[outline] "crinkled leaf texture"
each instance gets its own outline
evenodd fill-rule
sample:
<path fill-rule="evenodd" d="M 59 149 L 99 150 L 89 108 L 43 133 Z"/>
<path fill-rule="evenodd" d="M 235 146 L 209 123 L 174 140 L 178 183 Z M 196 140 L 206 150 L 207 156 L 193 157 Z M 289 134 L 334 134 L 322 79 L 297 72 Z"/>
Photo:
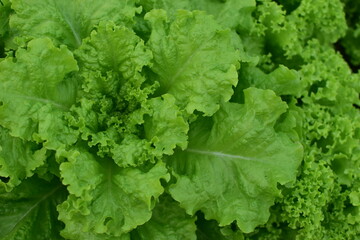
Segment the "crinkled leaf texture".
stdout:
<path fill-rule="evenodd" d="M 152 86 L 143 86 L 145 78 L 141 72 L 144 66 L 151 66 L 152 52 L 145 46 L 143 41 L 129 28 L 122 26 L 117 26 L 112 22 L 102 22 L 91 34 L 75 52 L 81 69 L 80 74 L 84 77 L 83 92 L 80 106 L 72 108 L 74 116 L 70 122 L 81 131 L 81 139 L 88 141 L 89 146 L 99 146 L 99 154 L 112 156 L 116 163 L 121 167 L 136 166 L 148 160 L 152 161 L 156 157 L 161 158 L 163 154 L 172 154 L 175 146 L 186 147 L 188 126 L 175 102 L 175 98 L 168 94 L 159 97 L 148 99 L 148 95 L 154 90 Z M 140 125 L 144 125 L 144 132 L 138 130 Z"/>
<path fill-rule="evenodd" d="M 63 113 L 68 111 L 69 107 L 75 101 L 76 93 L 76 81 L 68 76 L 69 73 L 78 70 L 77 64 L 71 52 L 64 45 L 57 49 L 49 38 L 40 38 L 29 42 L 26 49 L 18 49 L 16 53 L 16 59 L 9 57 L 0 62 L 0 125 L 10 129 L 10 134 L 14 136 L 27 140 L 48 141 L 48 148 L 55 148 L 65 144 L 72 144 L 76 139 L 76 134 L 67 128 L 63 120 Z"/>
<path fill-rule="evenodd" d="M 130 101 L 138 102 L 147 98 L 146 91 L 141 91 L 140 86 L 145 80 L 141 73 L 143 67 L 149 65 L 152 58 L 152 54 L 150 50 L 144 46 L 144 42 L 130 29 L 124 26 L 117 26 L 113 21 L 103 21 L 97 26 L 95 30 L 91 32 L 90 36 L 84 40 L 80 48 L 74 52 L 81 68 L 81 72 L 85 79 L 85 91 L 93 93 L 96 97 L 105 95 L 119 100 L 116 104 L 125 104 L 121 101 L 127 100 L 130 104 L 134 104 Z"/>
<path fill-rule="evenodd" d="M 75 48 L 81 45 L 82 40 L 89 35 L 92 28 L 102 20 L 111 20 L 117 23 L 122 23 L 129 24 L 135 14 L 138 10 L 135 6 L 135 1 L 129 0 L 125 1 L 111 0 L 104 1 L 100 0 L 90 0 L 86 1 L 80 0 L 64 0 L 60 1 L 48 0 L 12 0 L 12 7 L 16 12 L 10 19 L 10 25 L 16 32 L 18 36 L 45 37 L 50 37 L 58 44 L 65 44 L 71 48 Z"/>
<path fill-rule="evenodd" d="M 34 177 L 24 181 L 10 193 L 6 193 L 0 190 L 0 239 L 5 240 L 29 239 L 34 240 L 49 240 L 47 239 L 57 240 L 64 239 L 58 234 L 63 227 L 63 224 L 57 220 L 58 214 L 55 207 L 66 198 L 66 191 L 62 184 L 58 181 L 54 181 L 48 182 Z"/>
<path fill-rule="evenodd" d="M 0 177 L 8 180 L 6 182 L 0 181 L 0 190 L 3 186 L 6 191 L 10 191 L 16 186 L 20 184 L 22 180 L 33 175 L 33 171 L 38 167 L 44 164 L 46 157 L 46 149 L 40 147 L 35 143 L 26 141 L 19 138 L 13 137 L 10 135 L 8 130 L 0 126 Z"/>
<path fill-rule="evenodd" d="M 168 180 L 169 176 L 166 168 L 163 163 L 159 162 L 153 166 L 145 166 L 143 168 L 120 168 L 110 159 L 105 159 L 99 158 L 93 155 L 86 149 L 80 149 L 66 154 L 69 161 L 61 164 L 60 169 L 64 184 L 68 185 L 68 189 L 70 194 L 67 200 L 58 207 L 59 217 L 66 225 L 65 229 L 62 231 L 62 235 L 69 239 L 78 239 L 78 236 L 89 235 L 94 238 L 103 236 L 105 239 L 113 237 L 119 237 L 127 233 L 139 225 L 143 224 L 151 218 L 151 211 L 154 206 L 156 199 L 161 195 L 164 190 L 160 182 L 161 179 Z M 77 227 L 72 226 L 76 222 Z"/>
<path fill-rule="evenodd" d="M 159 94 L 170 93 L 176 98 L 178 105 L 185 109 L 190 114 L 196 110 L 200 111 L 209 116 L 215 113 L 219 108 L 219 104 L 224 101 L 228 101 L 233 93 L 232 86 L 237 85 L 237 72 L 239 55 L 233 46 L 230 31 L 222 29 L 212 17 L 202 12 L 197 11 L 191 12 L 183 10 L 177 12 L 175 20 L 170 23 L 164 10 L 153 10 L 144 17 L 151 23 L 152 31 L 148 45 L 153 52 L 154 58 L 154 63 L 152 69 L 155 74 L 154 79 L 160 83 Z"/>
<path fill-rule="evenodd" d="M 175 200 L 179 201 L 181 206 L 185 208 L 188 214 L 193 214 L 199 210 L 203 211 L 206 219 L 216 219 L 220 225 L 224 226 L 236 221 L 241 230 L 245 232 L 251 232 L 257 226 L 266 222 L 270 214 L 268 209 L 274 202 L 275 197 L 280 195 L 277 184 L 285 184 L 294 181 L 299 164 L 302 158 L 302 145 L 298 142 L 294 142 L 284 133 L 275 131 L 274 126 L 280 115 L 286 111 L 287 105 L 270 90 L 261 90 L 254 88 L 245 89 L 245 104 L 229 103 L 223 104 L 220 110 L 211 118 L 201 118 L 191 126 L 189 134 L 189 147 L 184 151 L 178 151 L 172 156 L 168 158 L 168 166 L 173 169 L 177 182 L 170 187 L 170 193 Z"/>

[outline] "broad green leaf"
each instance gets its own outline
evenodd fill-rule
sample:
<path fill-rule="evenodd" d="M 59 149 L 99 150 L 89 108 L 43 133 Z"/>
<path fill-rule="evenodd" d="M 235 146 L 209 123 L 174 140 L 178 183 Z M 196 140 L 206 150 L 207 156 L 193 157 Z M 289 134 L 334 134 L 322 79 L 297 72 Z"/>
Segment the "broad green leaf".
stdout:
<path fill-rule="evenodd" d="M 275 197 L 280 194 L 276 184 L 286 184 L 295 181 L 297 169 L 302 158 L 302 147 L 299 142 L 294 142 L 284 133 L 275 131 L 273 127 L 280 115 L 286 111 L 287 105 L 270 90 L 262 90 L 251 88 L 245 90 L 245 104 L 227 103 L 223 104 L 221 109 L 211 118 L 201 118 L 191 126 L 189 134 L 189 147 L 184 151 L 178 151 L 167 160 L 168 166 L 172 168 L 177 179 L 176 183 L 170 186 L 170 192 L 173 198 L 180 202 L 180 206 L 184 207 L 189 215 L 199 210 L 203 211 L 206 219 L 216 219 L 222 227 L 235 221 L 243 232 L 251 232 L 257 226 L 266 222 L 270 214 L 268 209 L 274 202 Z"/>
<path fill-rule="evenodd" d="M 63 224 L 57 220 L 58 214 L 56 211 L 56 206 L 66 198 L 66 189 L 57 181 L 48 182 L 36 178 L 32 178 L 25 181 L 11 192 L 7 193 L 0 191 L 0 238 L 3 240 L 15 240 L 19 239 L 44 240 L 52 239 L 53 240 L 59 240 L 64 239 L 58 235 L 60 231 L 63 227 Z"/>
<path fill-rule="evenodd" d="M 111 20 L 117 23 L 129 24 L 138 10 L 135 6 L 135 1 L 131 0 L 126 1 L 108 0 L 105 2 L 101 0 L 64 0 L 60 1 L 50 0 L 12 0 L 12 7 L 16 14 L 12 15 L 10 22 L 11 28 L 16 31 L 19 36 L 44 37 L 50 37 L 54 40 L 56 44 L 64 44 L 72 48 L 76 48 L 81 45 L 82 40 L 89 35 L 93 27 L 103 20 Z"/>
<path fill-rule="evenodd" d="M 9 192 L 16 186 L 20 184 L 23 179 L 30 177 L 34 174 L 33 171 L 38 167 L 44 164 L 46 157 L 46 148 L 40 148 L 37 144 L 20 139 L 21 138 L 12 137 L 6 129 L 0 126 L 0 186 L 5 188 L 5 190 Z"/>
<path fill-rule="evenodd" d="M 135 228 L 139 225 L 143 224 L 151 218 L 151 211 L 153 208 L 156 200 L 164 190 L 160 182 L 161 179 L 168 180 L 169 176 L 165 167 L 161 162 L 152 167 L 136 168 L 120 168 L 110 159 L 104 159 L 98 158 L 85 150 L 80 150 L 69 154 L 67 157 L 69 161 L 61 164 L 60 168 L 64 184 L 67 185 L 70 195 L 66 201 L 58 207 L 59 214 L 59 219 L 64 222 L 66 226 L 62 234 L 65 238 L 74 239 L 80 234 L 89 233 L 93 235 L 104 234 L 109 237 L 119 237 Z M 77 221 L 78 228 L 74 229 L 71 225 Z"/>
<path fill-rule="evenodd" d="M 70 130 L 64 126 L 62 114 L 74 103 L 76 95 L 76 80 L 66 75 L 79 69 L 78 68 L 72 54 L 64 45 L 57 49 L 49 38 L 42 38 L 33 40 L 29 42 L 26 49 L 18 49 L 16 53 L 16 58 L 9 57 L 0 62 L 0 125 L 10 129 L 10 134 L 17 137 L 27 140 L 31 140 L 37 135 L 37 140 L 42 141 L 52 139 L 52 143 L 55 146 L 54 142 L 61 142 L 65 143 L 74 141 L 74 137 Z"/>
<path fill-rule="evenodd" d="M 152 31 L 148 45 L 153 52 L 154 58 L 154 63 L 152 69 L 155 74 L 153 79 L 161 84 L 157 94 L 171 93 L 176 99 L 178 104 L 190 114 L 197 110 L 209 116 L 215 113 L 219 108 L 221 102 L 229 100 L 233 92 L 232 87 L 237 84 L 238 53 L 233 47 L 230 31 L 222 29 L 211 16 L 199 11 L 190 12 L 185 10 L 177 12 L 175 20 L 170 23 L 167 19 L 166 12 L 162 10 L 154 10 L 146 14 L 145 19 L 151 22 Z"/>
<path fill-rule="evenodd" d="M 196 236 L 195 232 L 196 228 L 195 222 L 196 218 L 190 216 L 185 213 L 184 209 L 180 208 L 179 204 L 173 200 L 170 196 L 167 195 L 160 197 L 160 201 L 153 210 L 152 218 L 145 224 L 140 226 L 130 234 L 133 236 L 133 239 L 146 240 L 181 240 L 185 239 L 190 240 L 196 240 Z"/>

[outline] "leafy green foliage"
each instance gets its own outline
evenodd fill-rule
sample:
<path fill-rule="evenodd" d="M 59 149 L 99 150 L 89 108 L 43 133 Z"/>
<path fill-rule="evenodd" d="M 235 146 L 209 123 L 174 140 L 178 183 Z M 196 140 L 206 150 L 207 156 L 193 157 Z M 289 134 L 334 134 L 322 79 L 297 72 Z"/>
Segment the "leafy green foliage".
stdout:
<path fill-rule="evenodd" d="M 359 64 L 359 5 L 356 1 L 340 0 L 258 0 L 181 0 L 177 1 L 159 0 L 100 1 L 2 0 L 0 4 L 0 238 L 5 240 L 24 239 L 124 240 L 137 239 L 237 239 L 357 239 L 360 231 L 360 116 L 359 112 L 360 74 L 354 72 Z"/>

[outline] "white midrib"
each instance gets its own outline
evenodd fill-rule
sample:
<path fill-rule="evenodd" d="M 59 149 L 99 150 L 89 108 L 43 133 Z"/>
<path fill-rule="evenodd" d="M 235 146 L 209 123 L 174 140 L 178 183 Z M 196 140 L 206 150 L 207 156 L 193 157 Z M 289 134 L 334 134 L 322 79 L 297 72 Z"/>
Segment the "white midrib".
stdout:
<path fill-rule="evenodd" d="M 254 162 L 258 162 L 268 164 L 271 162 L 265 161 L 261 159 L 239 155 L 229 154 L 221 152 L 216 151 L 202 150 L 190 148 L 189 148 L 185 150 L 185 151 L 198 154 L 205 155 L 213 156 L 223 158 L 239 159 Z"/>
<path fill-rule="evenodd" d="M 13 226 L 10 232 L 12 232 L 21 221 L 29 214 L 42 202 L 48 198 L 56 192 L 62 185 L 59 185 L 41 198 L 32 205 L 19 219 Z"/>

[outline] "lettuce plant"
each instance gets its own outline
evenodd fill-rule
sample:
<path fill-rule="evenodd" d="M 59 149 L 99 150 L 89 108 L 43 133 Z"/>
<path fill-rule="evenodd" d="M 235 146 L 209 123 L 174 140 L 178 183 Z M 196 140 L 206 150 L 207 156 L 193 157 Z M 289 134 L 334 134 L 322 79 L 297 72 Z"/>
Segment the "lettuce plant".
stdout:
<path fill-rule="evenodd" d="M 360 231 L 360 151 L 359 144 L 360 134 L 358 54 L 358 9 L 351 1 L 273 0 L 178 0 L 105 0 L 1 0 L 0 12 L 0 238 L 5 240 L 20 239 L 90 239 L 95 240 L 144 239 L 357 239 Z"/>

